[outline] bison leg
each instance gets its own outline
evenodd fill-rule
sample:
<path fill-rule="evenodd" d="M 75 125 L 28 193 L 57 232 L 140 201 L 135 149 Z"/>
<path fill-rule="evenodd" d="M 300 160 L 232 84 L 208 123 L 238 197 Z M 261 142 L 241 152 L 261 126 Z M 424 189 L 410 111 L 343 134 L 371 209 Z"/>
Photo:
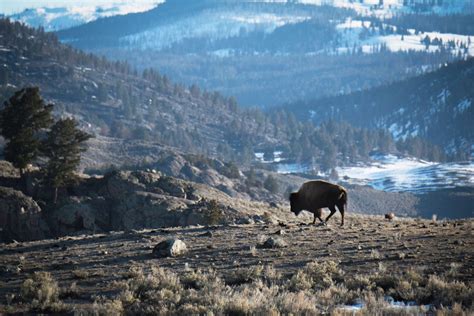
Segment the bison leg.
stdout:
<path fill-rule="evenodd" d="M 322 209 L 318 209 L 314 211 L 313 212 L 313 216 L 314 214 L 313 220 L 313 224 L 312 222 L 313 226 L 316 222 L 316 218 L 317 218 L 321 221 L 319 222 L 324 222 L 322 218 L 321 217 L 322 213 Z"/>
<path fill-rule="evenodd" d="M 337 207 L 339 210 L 341 214 L 341 226 L 345 225 L 344 224 L 344 219 L 345 209 L 345 205 L 343 204 L 338 204 Z"/>
<path fill-rule="evenodd" d="M 327 223 L 329 219 L 333 216 L 336 211 L 336 210 L 335 206 L 329 206 L 330 213 L 327 217 L 325 221 Z"/>

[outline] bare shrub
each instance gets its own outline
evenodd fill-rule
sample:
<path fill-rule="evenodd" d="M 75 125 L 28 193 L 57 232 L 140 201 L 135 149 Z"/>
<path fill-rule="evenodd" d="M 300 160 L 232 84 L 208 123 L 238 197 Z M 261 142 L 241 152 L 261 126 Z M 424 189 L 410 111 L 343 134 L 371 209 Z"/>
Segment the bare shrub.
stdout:
<path fill-rule="evenodd" d="M 291 291 L 297 291 L 295 292 L 303 291 L 307 290 L 311 288 L 313 284 L 313 280 L 304 272 L 300 270 L 299 270 L 292 276 L 289 282 L 289 287 Z"/>
<path fill-rule="evenodd" d="M 119 299 L 110 299 L 101 296 L 96 298 L 92 306 L 92 314 L 101 316 L 104 315 L 119 315 L 123 314 L 124 310 L 123 304 L 121 300 Z"/>
<path fill-rule="evenodd" d="M 385 291 L 395 288 L 398 282 L 398 278 L 395 276 L 390 274 L 382 273 L 380 274 L 375 274 L 371 276 L 370 277 L 371 282 L 373 282 L 376 286 L 381 288 Z"/>
<path fill-rule="evenodd" d="M 318 302 L 318 298 L 310 293 L 300 291 L 296 293 L 288 292 L 282 293 L 276 297 L 276 304 L 280 313 L 286 315 L 286 314 L 301 315 L 314 315 L 322 313 L 317 309 Z"/>
<path fill-rule="evenodd" d="M 424 294 L 423 301 L 433 303 L 437 305 L 453 305 L 458 302 L 464 306 L 469 307 L 473 305 L 474 290 L 470 287 L 466 286 L 466 284 L 462 282 L 456 281 L 449 282 L 442 278 L 434 275 L 431 275 L 428 280 L 428 282 L 424 290 Z"/>
<path fill-rule="evenodd" d="M 47 312 L 60 312 L 65 310 L 65 306 L 59 299 L 60 288 L 49 272 L 35 272 L 32 276 L 24 281 L 21 287 L 21 297 L 23 301 L 30 303 L 32 309 Z"/>
<path fill-rule="evenodd" d="M 247 284 L 237 287 L 227 287 L 225 295 L 226 300 L 224 302 L 224 314 L 229 315 L 265 315 L 269 314 L 277 315 L 277 309 L 273 300 L 273 298 L 278 294 L 278 288 L 274 287 L 267 287 L 260 282 L 254 282 L 256 283 Z"/>
<path fill-rule="evenodd" d="M 307 264 L 303 270 L 311 279 L 313 284 L 313 288 L 320 289 L 327 288 L 331 286 L 335 283 L 343 281 L 343 271 L 339 267 L 337 262 L 331 261 L 325 261 L 321 262 L 311 262 Z"/>
<path fill-rule="evenodd" d="M 374 286 L 375 285 L 371 279 L 367 276 L 358 274 L 353 277 L 346 280 L 345 282 L 345 286 L 350 290 L 371 290 Z"/>
<path fill-rule="evenodd" d="M 204 274 L 201 270 L 196 270 L 194 271 L 190 271 L 186 273 L 181 276 L 181 282 L 185 288 L 202 289 L 212 284 L 218 283 L 222 283 L 221 279 L 219 278 L 214 270 L 211 270 Z"/>
<path fill-rule="evenodd" d="M 238 285 L 255 281 L 261 277 L 264 269 L 264 266 L 260 265 L 256 265 L 248 268 L 241 268 L 234 270 L 232 274 L 228 277 L 226 279 L 226 283 L 230 285 Z"/>
<path fill-rule="evenodd" d="M 126 284 L 126 289 L 132 293 L 138 298 L 149 297 L 148 292 L 161 290 L 176 291 L 181 290 L 182 287 L 179 280 L 178 276 L 173 272 L 167 271 L 160 267 L 152 266 L 150 274 L 145 274 L 143 270 L 134 277 L 129 280 Z"/>

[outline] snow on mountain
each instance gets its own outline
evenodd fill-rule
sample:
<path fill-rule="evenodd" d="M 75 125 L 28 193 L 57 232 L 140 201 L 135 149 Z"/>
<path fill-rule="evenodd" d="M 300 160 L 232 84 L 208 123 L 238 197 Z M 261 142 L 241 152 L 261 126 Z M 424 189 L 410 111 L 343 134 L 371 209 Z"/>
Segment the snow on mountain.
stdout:
<path fill-rule="evenodd" d="M 165 48 L 186 38 L 205 38 L 208 40 L 214 40 L 236 36 L 244 32 L 263 31 L 261 32 L 270 33 L 278 27 L 291 23 L 298 23 L 310 19 L 311 16 L 302 12 L 296 14 L 292 12 L 285 14 L 279 14 L 268 12 L 254 12 L 250 10 L 236 10 L 232 11 L 216 9 L 204 10 L 193 15 L 167 24 L 158 26 L 148 30 L 121 38 L 120 43 L 125 46 L 131 45 L 143 49 L 153 48 L 154 49 L 160 49 Z"/>
<path fill-rule="evenodd" d="M 134 0 L 130 1 L 122 0 L 116 0 L 107 4 L 78 4 L 71 1 L 71 5 L 58 7 L 46 7 L 27 9 L 20 13 L 15 14 L 8 16 L 12 20 L 19 21 L 33 27 L 42 27 L 47 31 L 55 31 L 87 23 L 100 18 L 118 15 L 122 15 L 146 11 L 151 9 L 160 3 L 164 2 L 164 0 Z"/>
<path fill-rule="evenodd" d="M 391 51 L 415 51 L 436 52 L 445 49 L 456 55 L 460 53 L 469 56 L 474 56 L 474 43 L 471 36 L 447 33 L 433 32 L 419 32 L 413 29 L 408 30 L 409 34 L 399 35 L 401 34 L 380 35 L 379 29 L 375 28 L 370 31 L 376 34 L 368 34 L 371 24 L 369 21 L 355 20 L 349 18 L 336 26 L 341 36 L 340 43 L 344 46 L 337 49 L 339 53 L 349 52 L 354 47 L 360 47 L 364 53 L 373 53 L 375 47 L 382 45 L 387 49 Z"/>
<path fill-rule="evenodd" d="M 403 192 L 424 193 L 441 189 L 460 187 L 474 187 L 474 162 L 456 163 L 436 163 L 405 157 L 399 157 L 392 155 L 378 155 L 370 157 L 375 161 L 369 164 L 361 164 L 354 166 L 336 168 L 340 177 L 353 184 L 364 184 L 380 190 L 392 192 Z"/>
<path fill-rule="evenodd" d="M 443 15 L 467 12 L 474 12 L 474 3 L 470 0 L 455 0 L 457 1 L 448 0 L 434 1 L 434 3 L 430 4 L 425 0 L 362 0 L 358 1 L 350 0 L 299 0 L 300 3 L 316 5 L 328 5 L 332 6 L 352 9 L 362 16 L 367 16 L 388 17 L 398 13 L 409 13 L 421 10 L 428 13 L 433 13 Z"/>

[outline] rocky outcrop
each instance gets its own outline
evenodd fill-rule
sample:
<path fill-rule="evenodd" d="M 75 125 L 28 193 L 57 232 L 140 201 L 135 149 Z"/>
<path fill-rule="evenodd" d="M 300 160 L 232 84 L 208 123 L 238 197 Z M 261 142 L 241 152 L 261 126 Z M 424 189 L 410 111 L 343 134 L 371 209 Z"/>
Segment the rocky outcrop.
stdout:
<path fill-rule="evenodd" d="M 158 258 L 171 257 L 175 257 L 183 255 L 187 252 L 187 248 L 185 243 L 179 239 L 168 239 L 157 244 L 154 248 L 152 252 L 153 256 Z"/>
<path fill-rule="evenodd" d="M 69 197 L 61 206 L 54 210 L 52 215 L 50 215 L 50 225 L 53 232 L 57 235 L 65 235 L 77 232 L 98 233 L 107 231 L 113 228 L 110 224 L 110 216 L 109 203 L 102 197 L 95 198 L 87 197 Z"/>
<path fill-rule="evenodd" d="M 41 239 L 49 236 L 49 230 L 41 215 L 41 209 L 35 201 L 21 192 L 10 188 L 0 187 L 0 241 L 9 241 L 13 240 L 22 241 Z"/>
<path fill-rule="evenodd" d="M 236 211 L 220 203 L 210 201 L 214 199 L 221 200 L 230 199 L 224 193 L 204 185 L 190 182 L 162 175 L 156 172 L 134 171 L 114 171 L 101 178 L 91 178 L 83 179 L 82 184 L 74 192 L 79 195 L 63 200 L 62 204 L 55 209 L 49 221 L 54 228 L 55 233 L 62 235 L 80 231 L 93 233 L 111 230 L 124 230 L 150 228 L 181 226 L 217 224 L 232 220 L 233 216 L 223 216 L 223 212 L 232 213 Z"/>

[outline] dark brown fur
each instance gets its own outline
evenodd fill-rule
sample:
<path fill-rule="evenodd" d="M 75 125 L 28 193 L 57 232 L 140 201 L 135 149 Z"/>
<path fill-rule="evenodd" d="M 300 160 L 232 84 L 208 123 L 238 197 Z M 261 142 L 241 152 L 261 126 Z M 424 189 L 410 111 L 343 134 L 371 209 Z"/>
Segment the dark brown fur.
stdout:
<path fill-rule="evenodd" d="M 314 214 L 313 225 L 316 221 L 317 217 L 321 222 L 327 222 L 332 215 L 336 212 L 336 205 L 341 215 L 341 226 L 344 226 L 344 215 L 347 202 L 347 191 L 344 187 L 321 180 L 305 182 L 298 191 L 290 194 L 290 199 L 291 211 L 297 216 L 302 210 L 306 210 Z M 321 218 L 322 214 L 322 208 L 326 207 L 329 208 L 330 212 L 325 221 Z"/>

